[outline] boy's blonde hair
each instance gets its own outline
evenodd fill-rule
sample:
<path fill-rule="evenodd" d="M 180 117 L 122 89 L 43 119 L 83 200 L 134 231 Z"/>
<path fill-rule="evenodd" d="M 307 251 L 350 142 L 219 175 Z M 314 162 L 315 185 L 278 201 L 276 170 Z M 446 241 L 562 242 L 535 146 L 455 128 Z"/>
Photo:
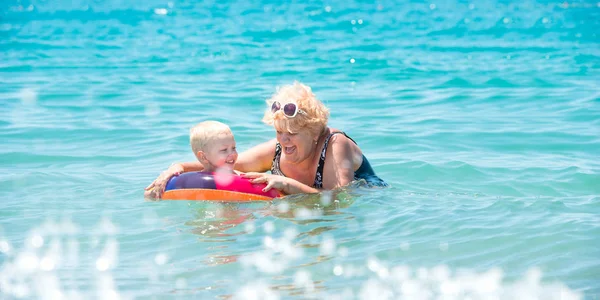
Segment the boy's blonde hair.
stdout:
<path fill-rule="evenodd" d="M 200 151 L 205 151 L 208 144 L 214 140 L 219 134 L 232 134 L 230 127 L 223 123 L 216 121 L 206 121 L 199 123 L 190 129 L 190 143 L 191 147 L 195 155 Z"/>
<path fill-rule="evenodd" d="M 329 114 L 329 110 L 321 101 L 317 99 L 310 87 L 296 81 L 293 84 L 280 87 L 274 95 L 267 101 L 268 107 L 264 114 L 262 121 L 267 124 L 273 126 L 278 131 L 286 131 L 292 133 L 297 133 L 300 129 L 305 128 L 309 130 L 314 136 L 318 136 L 326 130 Z M 283 106 L 288 103 L 295 103 L 299 109 L 305 112 L 305 114 L 298 112 L 295 117 L 291 118 L 286 117 L 282 110 L 272 113 L 271 106 L 275 100 Z"/>

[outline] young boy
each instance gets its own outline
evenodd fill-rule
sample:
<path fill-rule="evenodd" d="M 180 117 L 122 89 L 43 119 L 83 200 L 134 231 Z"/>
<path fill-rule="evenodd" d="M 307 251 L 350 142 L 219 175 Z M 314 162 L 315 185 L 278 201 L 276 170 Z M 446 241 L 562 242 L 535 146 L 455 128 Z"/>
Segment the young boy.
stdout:
<path fill-rule="evenodd" d="M 233 173 L 234 166 L 238 156 L 236 148 L 236 143 L 233 134 L 227 125 L 216 121 L 206 121 L 198 124 L 190 129 L 190 145 L 197 159 L 203 166 L 205 172 L 222 172 Z"/>
<path fill-rule="evenodd" d="M 190 144 L 193 152 L 198 160 L 204 167 L 203 171 L 208 172 L 214 172 L 235 173 L 234 166 L 238 156 L 235 139 L 231 130 L 228 125 L 215 121 L 205 121 L 196 125 L 190 129 Z M 162 191 L 158 191 L 156 186 L 151 187 L 145 189 L 144 197 L 154 199 L 159 198 Z"/>

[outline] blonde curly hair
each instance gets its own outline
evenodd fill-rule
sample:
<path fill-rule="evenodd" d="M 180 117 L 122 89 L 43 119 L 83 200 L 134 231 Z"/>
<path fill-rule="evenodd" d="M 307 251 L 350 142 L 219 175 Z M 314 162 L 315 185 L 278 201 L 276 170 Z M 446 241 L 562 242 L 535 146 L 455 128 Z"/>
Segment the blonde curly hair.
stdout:
<path fill-rule="evenodd" d="M 296 81 L 292 84 L 283 86 L 278 88 L 276 93 L 272 97 L 266 101 L 268 106 L 265 112 L 262 120 L 265 124 L 273 126 L 278 131 L 286 131 L 290 133 L 296 133 L 301 129 L 305 128 L 315 136 L 321 135 L 326 129 L 329 116 L 329 110 L 321 101 L 317 99 L 310 87 Z M 277 100 L 282 106 L 288 103 L 295 103 L 300 111 L 301 109 L 304 113 L 298 112 L 296 116 L 292 118 L 288 117 L 280 110 L 272 114 L 271 105 Z"/>

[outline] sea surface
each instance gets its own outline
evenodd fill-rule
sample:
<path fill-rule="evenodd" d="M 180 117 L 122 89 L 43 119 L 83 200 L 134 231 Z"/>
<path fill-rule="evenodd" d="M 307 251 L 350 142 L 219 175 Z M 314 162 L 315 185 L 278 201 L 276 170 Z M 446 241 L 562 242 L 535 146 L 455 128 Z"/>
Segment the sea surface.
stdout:
<path fill-rule="evenodd" d="M 332 0 L 328 1 L 126 1 L 4 0 L 0 7 L 0 299 L 471 299 L 600 299 L 600 3 L 596 1 L 389 1 Z M 279 86 L 297 81 L 307 84 L 331 110 L 330 126 L 343 130 L 356 140 L 380 177 L 392 185 L 385 189 L 367 189 L 358 182 L 336 194 L 300 195 L 275 201 L 240 204 L 143 200 L 143 189 L 173 162 L 195 160 L 188 143 L 188 128 L 209 118 L 230 124 L 241 151 L 275 137 L 274 130 L 261 122 L 267 100 Z"/>

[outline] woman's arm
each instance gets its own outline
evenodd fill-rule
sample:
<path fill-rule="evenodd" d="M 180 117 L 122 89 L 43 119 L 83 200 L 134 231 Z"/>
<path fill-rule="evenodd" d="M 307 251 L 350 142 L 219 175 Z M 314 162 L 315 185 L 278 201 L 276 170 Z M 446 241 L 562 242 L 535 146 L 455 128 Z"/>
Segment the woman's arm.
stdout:
<path fill-rule="evenodd" d="M 270 170 L 275 153 L 276 143 L 276 139 L 273 139 L 266 142 L 262 143 L 247 150 L 243 152 L 239 155 L 235 165 L 235 170 L 242 172 L 265 172 Z"/>
<path fill-rule="evenodd" d="M 271 189 L 276 189 L 286 195 L 304 193 L 317 193 L 320 191 L 318 189 L 308 186 L 294 179 L 283 176 L 264 173 L 254 172 L 250 172 L 248 173 L 243 173 L 242 176 L 246 178 L 249 178 L 252 183 L 266 183 L 266 187 L 262 190 L 265 192 L 269 191 Z"/>
<path fill-rule="evenodd" d="M 285 194 L 289 195 L 293 194 L 306 193 L 316 193 L 320 192 L 318 189 L 308 186 L 302 183 L 291 178 L 289 178 L 281 176 L 281 177 L 285 178 L 285 184 L 282 190 L 281 191 Z M 271 183 L 270 181 L 267 186 L 268 189 Z M 276 176 L 278 175 L 273 175 Z"/>
<path fill-rule="evenodd" d="M 347 185 L 354 180 L 354 172 L 359 167 L 362 162 L 362 153 L 359 147 L 346 137 L 342 135 L 337 135 L 331 138 L 329 145 L 330 149 L 329 149 L 325 163 L 323 174 L 324 179 L 323 184 L 324 189 L 330 190 Z"/>

